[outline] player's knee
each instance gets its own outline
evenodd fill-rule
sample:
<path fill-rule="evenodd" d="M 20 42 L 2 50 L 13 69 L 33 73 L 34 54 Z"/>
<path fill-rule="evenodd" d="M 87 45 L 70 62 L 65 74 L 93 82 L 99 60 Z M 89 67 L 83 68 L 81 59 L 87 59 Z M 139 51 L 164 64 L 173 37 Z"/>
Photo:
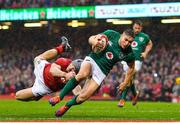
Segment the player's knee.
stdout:
<path fill-rule="evenodd" d="M 17 92 L 16 92 L 15 96 L 16 100 L 21 100 L 21 92 L 19 91 Z"/>
<path fill-rule="evenodd" d="M 85 73 L 79 73 L 76 75 L 76 79 L 79 81 L 81 81 L 87 78 L 89 76 Z"/>
<path fill-rule="evenodd" d="M 89 96 L 85 94 L 81 95 L 78 96 L 78 101 L 79 103 L 83 103 L 85 101 L 89 98 Z"/>
<path fill-rule="evenodd" d="M 34 61 L 34 64 L 37 62 L 38 58 L 39 57 L 35 57 L 33 63 Z"/>
<path fill-rule="evenodd" d="M 38 56 L 34 58 L 34 63 L 35 65 L 39 63 L 39 62 L 42 58 L 39 56 Z"/>

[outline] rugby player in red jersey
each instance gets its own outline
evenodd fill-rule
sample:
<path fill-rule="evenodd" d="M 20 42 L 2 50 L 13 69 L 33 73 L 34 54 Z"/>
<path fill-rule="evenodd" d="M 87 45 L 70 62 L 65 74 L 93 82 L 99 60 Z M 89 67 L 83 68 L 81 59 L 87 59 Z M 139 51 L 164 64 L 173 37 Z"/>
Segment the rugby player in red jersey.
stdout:
<path fill-rule="evenodd" d="M 59 91 L 59 90 L 63 88 L 67 81 L 68 80 L 76 75 L 80 68 L 80 66 L 83 60 L 79 59 L 72 61 L 71 59 L 65 58 L 58 58 L 55 62 L 51 63 L 47 61 L 54 58 L 57 56 L 57 55 L 70 50 L 71 48 L 66 37 L 63 36 L 62 38 L 61 36 L 62 42 L 58 47 L 48 50 L 36 57 L 35 56 L 34 63 L 34 67 L 35 81 L 32 87 L 21 90 L 17 92 L 16 93 L 16 98 L 17 100 L 26 101 L 38 100 L 42 98 L 44 95 Z"/>

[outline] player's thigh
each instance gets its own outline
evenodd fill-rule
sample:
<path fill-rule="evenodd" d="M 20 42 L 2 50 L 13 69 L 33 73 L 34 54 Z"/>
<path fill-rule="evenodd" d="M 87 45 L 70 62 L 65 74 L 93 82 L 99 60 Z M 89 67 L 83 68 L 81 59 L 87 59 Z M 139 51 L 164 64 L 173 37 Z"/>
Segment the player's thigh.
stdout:
<path fill-rule="evenodd" d="M 81 78 L 86 78 L 90 76 L 91 72 L 91 64 L 88 62 L 87 62 L 84 60 L 81 66 L 80 70 L 76 76 L 76 79 L 79 80 Z"/>
<path fill-rule="evenodd" d="M 33 93 L 32 92 L 32 88 L 29 88 L 21 90 L 17 92 L 16 93 L 16 99 L 26 99 L 34 97 Z"/>
<path fill-rule="evenodd" d="M 87 99 L 92 95 L 93 95 L 98 88 L 99 86 L 100 85 L 96 83 L 98 82 L 96 82 L 92 79 L 90 79 L 85 82 L 88 83 L 84 86 L 79 96 L 80 98 Z"/>
<path fill-rule="evenodd" d="M 35 81 L 32 88 L 32 92 L 35 97 L 43 96 L 52 92 L 45 84 L 44 81 L 44 77 L 43 75 L 45 66 L 48 62 L 45 60 L 38 59 L 38 58 L 39 57 L 35 58 L 34 63 L 35 61 L 35 67 L 34 72 L 36 79 L 35 77 Z"/>
<path fill-rule="evenodd" d="M 85 93 L 86 91 L 86 89 L 89 85 L 89 80 L 91 79 L 86 79 L 86 80 L 82 89 L 80 93 Z"/>
<path fill-rule="evenodd" d="M 37 76 L 34 84 L 32 88 L 32 92 L 35 97 L 41 96 L 45 96 L 44 95 L 52 93 L 52 89 L 51 91 L 40 78 L 41 77 L 38 78 Z"/>

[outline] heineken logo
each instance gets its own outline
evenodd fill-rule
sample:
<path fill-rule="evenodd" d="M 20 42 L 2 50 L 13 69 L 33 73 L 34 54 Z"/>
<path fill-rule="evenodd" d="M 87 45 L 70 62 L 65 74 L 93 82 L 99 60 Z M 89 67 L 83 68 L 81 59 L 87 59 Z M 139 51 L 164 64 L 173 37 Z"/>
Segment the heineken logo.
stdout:
<path fill-rule="evenodd" d="M 132 47 L 136 47 L 138 45 L 137 42 L 133 41 L 131 45 Z"/>
<path fill-rule="evenodd" d="M 106 58 L 109 59 L 113 59 L 113 53 L 111 52 L 107 52 L 106 54 Z"/>

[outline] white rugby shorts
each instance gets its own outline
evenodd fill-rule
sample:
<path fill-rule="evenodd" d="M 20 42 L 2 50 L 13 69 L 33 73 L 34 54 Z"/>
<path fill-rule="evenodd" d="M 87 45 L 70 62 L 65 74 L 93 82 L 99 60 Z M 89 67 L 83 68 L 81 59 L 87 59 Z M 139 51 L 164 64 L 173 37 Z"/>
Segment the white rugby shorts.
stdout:
<path fill-rule="evenodd" d="M 87 62 L 91 64 L 92 68 L 91 75 L 92 75 L 92 79 L 99 85 L 101 85 L 102 81 L 105 79 L 106 75 L 104 74 L 96 63 L 91 57 L 87 56 L 86 56 L 83 62 Z"/>
<path fill-rule="evenodd" d="M 34 68 L 35 79 L 34 86 L 33 84 L 32 91 L 33 95 L 37 97 L 38 96 L 43 96 L 47 94 L 52 93 L 52 91 L 46 86 L 44 82 L 43 73 L 45 65 L 49 63 L 50 62 L 45 61 L 47 60 L 42 60 L 38 58 L 35 58 L 34 63 L 35 70 Z"/>
<path fill-rule="evenodd" d="M 140 71 L 140 70 L 142 66 L 142 61 L 136 60 L 135 63 L 135 70 L 136 72 Z M 126 73 L 129 68 L 129 65 L 128 67 L 127 62 L 123 61 L 120 63 L 123 65 L 123 69 Z"/>

